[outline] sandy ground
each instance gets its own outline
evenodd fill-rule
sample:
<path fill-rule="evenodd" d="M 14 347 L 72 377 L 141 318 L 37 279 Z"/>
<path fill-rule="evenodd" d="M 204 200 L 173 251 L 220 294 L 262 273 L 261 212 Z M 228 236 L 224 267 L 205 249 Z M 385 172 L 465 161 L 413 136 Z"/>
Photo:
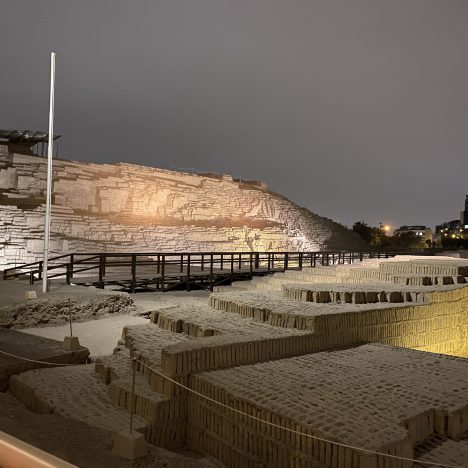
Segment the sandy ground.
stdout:
<path fill-rule="evenodd" d="M 133 325 L 149 323 L 149 319 L 145 317 L 151 310 L 170 307 L 179 304 L 197 304 L 206 305 L 209 293 L 205 291 L 198 291 L 186 292 L 182 291 L 165 293 L 153 292 L 132 294 L 132 298 L 136 307 L 132 315 L 112 315 L 108 317 L 73 324 L 73 335 L 78 337 L 81 345 L 87 347 L 90 351 L 92 358 L 111 354 L 121 336 L 122 328 L 127 325 Z M 63 341 L 64 337 L 70 335 L 70 326 L 66 325 L 23 329 L 19 331 L 56 340 Z M 79 292 L 85 295 L 88 288 L 77 288 L 85 290 Z M 94 294 L 96 290 L 90 290 L 90 294 Z"/>
<path fill-rule="evenodd" d="M 111 354 L 121 336 L 122 328 L 127 325 L 135 325 L 149 323 L 149 320 L 141 317 L 126 315 L 117 315 L 112 317 L 78 323 L 73 324 L 73 335 L 78 337 L 81 345 L 89 349 L 92 358 Z M 54 339 L 59 341 L 63 341 L 64 337 L 70 335 L 70 328 L 68 324 L 63 326 L 23 329 L 18 331 L 43 337 Z"/>

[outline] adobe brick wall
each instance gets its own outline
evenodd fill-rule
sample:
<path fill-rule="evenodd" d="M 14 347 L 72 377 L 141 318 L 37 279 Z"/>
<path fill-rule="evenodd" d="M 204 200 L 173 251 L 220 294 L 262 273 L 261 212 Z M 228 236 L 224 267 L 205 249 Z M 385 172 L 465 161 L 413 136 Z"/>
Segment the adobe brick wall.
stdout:
<path fill-rule="evenodd" d="M 96 164 L 54 159 L 53 202 L 51 228 L 51 255 L 72 251 L 82 252 L 101 251 L 128 252 L 169 251 L 220 251 L 354 249 L 362 246 L 358 237 L 342 226 L 296 205 L 284 197 L 267 189 L 264 184 L 238 181 L 227 175 L 198 175 L 121 163 L 115 164 Z M 44 206 L 46 186 L 46 159 L 42 157 L 9 153 L 6 146 L 0 145 L 0 230 L 6 241 L 0 245 L 0 268 L 18 263 L 33 262 L 42 256 L 43 240 Z"/>

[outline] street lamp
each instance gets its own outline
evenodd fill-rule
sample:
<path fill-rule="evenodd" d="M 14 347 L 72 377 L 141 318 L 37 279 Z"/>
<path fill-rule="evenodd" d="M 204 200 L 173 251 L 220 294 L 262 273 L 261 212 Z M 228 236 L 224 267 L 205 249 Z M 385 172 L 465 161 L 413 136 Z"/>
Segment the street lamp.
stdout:
<path fill-rule="evenodd" d="M 383 225 L 382 222 L 379 222 L 379 234 L 378 238 L 379 242 L 379 247 L 381 247 L 382 241 L 382 236 L 389 232 L 391 228 L 391 226 L 386 224 L 387 225 Z"/>

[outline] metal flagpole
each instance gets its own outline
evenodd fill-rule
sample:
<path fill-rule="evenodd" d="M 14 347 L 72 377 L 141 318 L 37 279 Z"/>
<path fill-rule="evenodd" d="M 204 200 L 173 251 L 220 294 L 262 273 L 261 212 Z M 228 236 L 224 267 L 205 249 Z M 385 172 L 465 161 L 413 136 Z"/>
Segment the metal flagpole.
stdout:
<path fill-rule="evenodd" d="M 53 145 L 53 128 L 54 106 L 55 67 L 55 53 L 52 51 L 51 56 L 50 94 L 49 120 L 48 141 L 48 153 L 47 176 L 46 212 L 45 217 L 44 246 L 43 263 L 43 286 L 42 290 L 45 294 L 48 290 L 48 277 L 47 273 L 50 230 L 51 195 L 52 189 L 52 167 Z"/>

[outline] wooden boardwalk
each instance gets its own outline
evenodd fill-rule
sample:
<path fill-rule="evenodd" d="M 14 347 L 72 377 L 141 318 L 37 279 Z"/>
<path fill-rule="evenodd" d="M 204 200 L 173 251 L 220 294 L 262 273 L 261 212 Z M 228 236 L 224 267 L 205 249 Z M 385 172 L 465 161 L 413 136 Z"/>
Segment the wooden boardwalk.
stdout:
<path fill-rule="evenodd" d="M 397 252 L 385 252 L 379 251 L 357 252 L 329 252 L 195 252 L 173 253 L 148 252 L 142 253 L 72 253 L 50 258 L 48 262 L 48 278 L 55 281 L 61 281 L 70 284 L 86 285 L 101 288 L 108 286 L 118 286 L 127 291 L 134 292 L 138 290 L 205 289 L 213 290 L 215 286 L 229 284 L 235 281 L 250 279 L 254 276 L 263 275 L 294 269 L 300 270 L 305 267 L 314 267 L 318 265 L 348 264 L 368 258 L 386 258 L 396 255 Z M 31 284 L 43 278 L 43 261 L 33 263 L 21 265 L 3 270 L 3 279 L 28 278 Z"/>

